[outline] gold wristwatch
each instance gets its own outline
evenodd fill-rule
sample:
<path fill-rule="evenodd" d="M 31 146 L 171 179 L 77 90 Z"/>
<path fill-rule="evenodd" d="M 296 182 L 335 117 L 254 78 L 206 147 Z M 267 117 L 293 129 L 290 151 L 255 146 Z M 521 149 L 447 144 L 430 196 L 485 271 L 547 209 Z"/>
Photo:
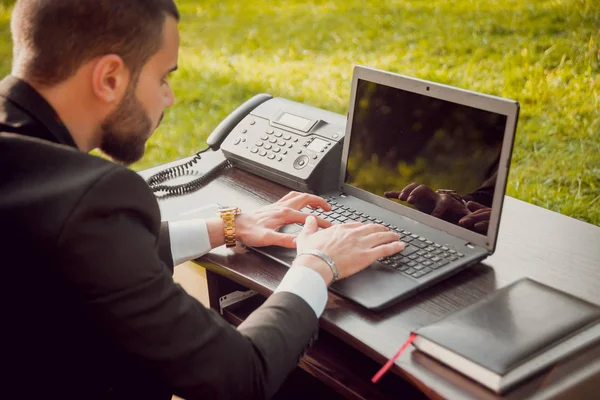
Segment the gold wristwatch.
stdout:
<path fill-rule="evenodd" d="M 235 216 L 241 213 L 240 209 L 236 207 L 222 207 L 224 208 L 217 209 L 217 213 L 222 219 L 224 223 L 224 228 L 225 244 L 228 248 L 236 246 L 236 237 L 235 220 Z"/>

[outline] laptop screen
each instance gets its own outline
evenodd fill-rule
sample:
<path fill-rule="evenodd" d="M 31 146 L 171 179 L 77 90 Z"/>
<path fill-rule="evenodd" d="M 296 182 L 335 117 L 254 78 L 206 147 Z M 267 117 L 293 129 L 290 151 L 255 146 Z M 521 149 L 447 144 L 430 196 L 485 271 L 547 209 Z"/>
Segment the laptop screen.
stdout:
<path fill-rule="evenodd" d="M 372 82 L 359 79 L 357 85 L 347 164 L 345 183 L 418 210 L 483 235 L 487 235 L 499 161 L 507 119 L 505 115 L 483 110 Z"/>

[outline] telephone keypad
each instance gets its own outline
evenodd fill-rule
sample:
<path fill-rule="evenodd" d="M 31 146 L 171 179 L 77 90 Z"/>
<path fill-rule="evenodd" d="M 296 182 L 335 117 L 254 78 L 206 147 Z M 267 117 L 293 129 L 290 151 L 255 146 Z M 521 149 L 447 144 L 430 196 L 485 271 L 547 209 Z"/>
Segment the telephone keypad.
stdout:
<path fill-rule="evenodd" d="M 316 152 L 310 151 L 306 149 L 315 138 L 307 137 L 264 125 L 263 119 L 247 119 L 245 127 L 240 127 L 238 131 L 239 137 L 234 137 L 232 143 L 239 146 L 242 143 L 248 142 L 251 145 L 245 144 L 245 152 L 266 158 L 275 162 L 283 162 L 289 152 L 293 156 L 292 164 L 295 169 L 300 170 L 313 166 L 329 151 L 333 143 L 329 142 L 323 148 Z M 250 140 L 246 140 L 249 136 Z"/>

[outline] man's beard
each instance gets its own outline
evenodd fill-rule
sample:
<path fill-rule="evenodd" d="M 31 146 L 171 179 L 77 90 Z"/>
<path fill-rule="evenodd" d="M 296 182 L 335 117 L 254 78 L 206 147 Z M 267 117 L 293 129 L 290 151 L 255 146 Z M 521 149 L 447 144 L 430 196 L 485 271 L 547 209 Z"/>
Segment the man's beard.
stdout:
<path fill-rule="evenodd" d="M 135 93 L 135 85 L 130 84 L 122 100 L 119 104 L 116 110 L 111 113 L 103 122 L 101 126 L 102 136 L 100 148 L 103 152 L 114 160 L 125 165 L 129 165 L 141 159 L 145 151 L 145 144 L 152 132 L 152 123 L 145 111 L 142 104 L 137 99 Z"/>

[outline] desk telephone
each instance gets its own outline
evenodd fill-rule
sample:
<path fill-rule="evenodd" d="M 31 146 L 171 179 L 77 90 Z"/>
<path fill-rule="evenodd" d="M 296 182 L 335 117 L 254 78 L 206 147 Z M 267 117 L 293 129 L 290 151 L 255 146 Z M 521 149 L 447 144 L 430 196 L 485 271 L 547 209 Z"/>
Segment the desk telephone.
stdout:
<path fill-rule="evenodd" d="M 207 139 L 208 148 L 199 152 L 189 161 L 181 165 L 170 168 L 152 176 L 147 181 L 154 192 L 162 192 L 168 195 L 179 195 L 191 192 L 201 187 L 218 172 L 227 167 L 234 166 L 276 182 L 295 190 L 319 194 L 336 188 L 338 184 L 346 121 L 345 116 L 282 98 L 275 98 L 267 94 L 258 94 L 239 106 L 220 123 Z M 187 183 L 178 185 L 167 185 L 167 181 L 186 174 L 197 162 L 203 153 L 209 150 L 222 151 L 224 159 L 205 174 Z"/>

